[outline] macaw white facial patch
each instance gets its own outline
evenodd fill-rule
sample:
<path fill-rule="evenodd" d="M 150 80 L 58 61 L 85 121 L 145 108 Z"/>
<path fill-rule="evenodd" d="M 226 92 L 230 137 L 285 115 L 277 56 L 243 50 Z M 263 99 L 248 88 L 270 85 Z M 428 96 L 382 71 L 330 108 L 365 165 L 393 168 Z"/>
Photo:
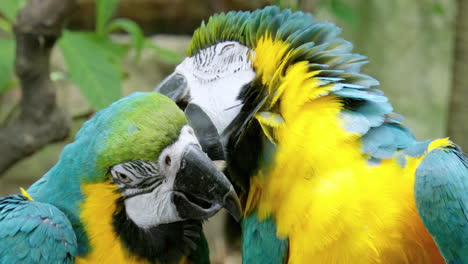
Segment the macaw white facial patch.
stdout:
<path fill-rule="evenodd" d="M 142 228 L 148 228 L 167 223 L 176 222 L 182 220 L 178 215 L 177 211 L 172 201 L 172 186 L 169 184 L 162 184 L 151 192 L 138 195 L 129 198 L 125 200 L 125 207 L 127 214 L 134 222 L 138 226 Z"/>
<path fill-rule="evenodd" d="M 157 162 L 147 162 L 137 161 L 116 165 L 111 170 L 114 180 L 119 186 L 123 192 L 124 197 L 127 197 L 124 202 L 127 215 L 137 225 L 142 228 L 147 228 L 154 227 L 161 224 L 165 224 L 184 220 L 179 216 L 176 208 L 172 201 L 173 191 L 173 187 L 176 175 L 181 165 L 181 161 L 188 145 L 199 145 L 198 141 L 193 130 L 190 126 L 186 125 L 181 130 L 178 140 L 173 144 L 165 148 L 161 153 Z M 151 189 L 147 190 L 138 185 L 141 181 L 141 177 L 151 179 Z M 122 174 L 126 174 L 125 179 L 131 179 L 131 182 L 122 182 Z M 140 180 L 137 185 L 132 185 L 136 180 Z"/>
<path fill-rule="evenodd" d="M 255 53 L 247 47 L 237 42 L 229 41 L 225 41 L 209 47 L 200 51 L 193 56 L 185 59 L 182 63 L 177 66 L 175 72 L 184 75 L 188 83 L 190 98 L 190 102 L 198 105 L 209 115 L 217 129 L 220 135 L 240 111 L 242 104 L 238 97 L 241 90 L 245 85 L 253 81 L 255 74 L 251 62 L 251 58 Z"/>

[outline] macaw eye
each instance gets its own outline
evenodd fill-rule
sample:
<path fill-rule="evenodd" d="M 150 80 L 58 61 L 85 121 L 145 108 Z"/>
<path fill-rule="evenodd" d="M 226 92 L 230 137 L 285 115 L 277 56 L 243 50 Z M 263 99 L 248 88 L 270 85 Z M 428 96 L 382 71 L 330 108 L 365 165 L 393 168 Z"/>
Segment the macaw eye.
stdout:
<path fill-rule="evenodd" d="M 114 178 L 120 182 L 123 183 L 127 183 L 131 181 L 131 178 L 127 175 L 121 172 L 113 170 L 111 170 L 111 172 Z"/>
<path fill-rule="evenodd" d="M 170 156 L 169 155 L 165 157 L 165 162 L 167 166 L 170 166 L 172 161 Z"/>

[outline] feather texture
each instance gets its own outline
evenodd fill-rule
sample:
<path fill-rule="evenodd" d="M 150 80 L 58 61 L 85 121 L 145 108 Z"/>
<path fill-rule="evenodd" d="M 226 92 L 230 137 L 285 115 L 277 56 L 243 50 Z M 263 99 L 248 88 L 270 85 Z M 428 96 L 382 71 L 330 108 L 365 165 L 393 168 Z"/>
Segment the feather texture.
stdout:
<path fill-rule="evenodd" d="M 236 171 L 236 148 L 244 147 L 255 138 L 260 143 L 265 138 L 275 146 L 268 162 L 248 162 L 253 167 L 231 175 L 245 178 L 233 180 L 243 183 L 248 195 L 244 225 L 244 241 L 256 246 L 244 247 L 244 258 L 253 259 L 262 249 L 269 254 L 272 241 L 266 238 L 275 228 L 277 238 L 288 238 L 287 263 L 418 263 L 444 263 L 441 255 L 418 215 L 414 199 L 414 178 L 416 170 L 426 151 L 414 157 L 405 155 L 404 150 L 416 144 L 414 136 L 401 122 L 401 118 L 392 112 L 393 108 L 381 91 L 374 88 L 379 81 L 360 72 L 360 67 L 367 62 L 364 56 L 352 53 L 352 44 L 339 37 L 340 29 L 329 22 L 316 22 L 311 15 L 272 7 L 252 12 L 232 12 L 213 16 L 195 32 L 189 51 L 189 56 L 221 41 L 236 41 L 250 48 L 252 64 L 256 74 L 255 80 L 244 88 L 239 96 L 244 105 L 238 117 L 228 126 L 231 144 L 228 144 L 228 170 Z M 252 132 L 258 123 L 261 140 Z M 264 143 L 261 149 L 252 149 L 252 153 L 263 153 Z M 260 228 L 263 222 L 268 230 Z M 265 232 L 264 236 L 253 231 Z M 282 263 L 279 259 L 273 263 Z"/>
<path fill-rule="evenodd" d="M 411 142 L 415 140 L 408 128 L 394 129 L 402 121 L 392 119 L 393 114 L 391 105 L 381 91 L 370 87 L 378 85 L 378 81 L 369 76 L 359 72 L 361 66 L 367 62 L 365 56 L 352 53 L 352 43 L 338 37 L 340 29 L 331 23 L 325 22 L 316 22 L 311 15 L 300 12 L 293 13 L 289 10 L 281 10 L 277 7 L 272 6 L 252 12 L 230 12 L 212 16 L 207 23 L 196 30 L 192 39 L 189 51 L 189 56 L 195 54 L 202 49 L 223 41 L 237 41 L 255 50 L 254 68 L 258 71 L 258 77 L 268 92 L 260 94 L 269 97 L 267 107 L 262 107 L 255 110 L 268 112 L 272 109 L 279 109 L 275 106 L 286 87 L 287 77 L 300 75 L 311 79 L 309 85 L 297 86 L 303 94 L 295 94 L 294 102 L 299 105 L 315 98 L 332 94 L 336 95 L 344 102 L 341 116 L 343 120 L 343 127 L 349 131 L 363 135 L 369 132 L 364 141 L 363 148 L 364 153 L 376 158 L 389 157 L 402 148 L 394 141 L 391 146 L 381 147 L 379 152 L 375 150 L 380 143 L 374 138 L 384 133 L 394 139 L 401 139 L 405 142 Z M 308 61 L 309 69 L 295 74 L 290 66 L 302 61 Z M 269 139 L 274 141 L 272 132 L 264 118 L 259 119 L 263 130 Z M 372 130 L 372 128 L 381 126 L 385 122 L 384 129 Z M 272 113 L 278 117 L 283 113 Z M 287 69 L 292 72 L 285 75 Z"/>
<path fill-rule="evenodd" d="M 114 103 L 107 108 L 100 111 L 90 120 L 86 122 L 76 136 L 75 141 L 65 147 L 57 164 L 45 175 L 30 187 L 27 193 L 32 196 L 16 195 L 0 199 L 0 264 L 24 263 L 154 263 L 164 258 L 153 258 L 149 261 L 126 246 L 117 232 L 113 222 L 118 203 L 122 197 L 115 184 L 111 183 L 110 168 L 118 164 L 136 160 L 143 161 L 156 161 L 163 150 L 176 141 L 187 121 L 182 111 L 168 98 L 155 93 L 135 93 Z M 203 237 L 196 241 L 201 245 L 193 253 L 194 247 L 190 248 L 190 252 L 184 251 L 173 258 L 177 263 L 206 263 L 208 258 L 206 243 Z M 161 239 L 159 245 L 170 247 L 175 244 L 165 244 L 167 240 Z M 155 245 L 155 240 L 147 241 L 141 240 L 137 242 Z M 131 220 L 125 215 L 122 225 L 128 224 Z M 160 252 L 166 253 L 171 250 L 164 248 Z M 201 223 L 197 231 L 202 232 Z M 172 247 L 173 252 L 180 248 Z M 189 232 L 188 237 L 194 236 Z M 195 255 L 185 256 L 190 253 Z"/>
<path fill-rule="evenodd" d="M 279 239 L 276 235 L 276 227 L 272 218 L 264 219 L 263 221 L 259 221 L 255 212 L 254 212 L 244 219 L 242 225 L 244 237 L 242 242 L 243 252 L 249 252 L 249 254 L 244 256 L 242 262 L 246 264 L 253 263 L 273 264 L 280 263 L 285 263 L 287 255 L 288 239 Z"/>
<path fill-rule="evenodd" d="M 442 139 L 431 142 L 428 148 L 429 152 L 419 166 L 416 173 L 415 192 L 416 206 L 421 217 L 429 231 L 433 236 L 447 263 L 468 263 L 468 157 L 464 154 L 460 150 L 445 139 Z"/>
<path fill-rule="evenodd" d="M 37 264 L 44 263 L 74 263 L 74 258 L 77 254 L 77 240 L 71 224 L 65 214 L 55 207 L 51 205 L 28 200 L 25 196 L 19 195 L 13 195 L 0 199 L 0 263 L 4 264 L 25 263 Z"/>

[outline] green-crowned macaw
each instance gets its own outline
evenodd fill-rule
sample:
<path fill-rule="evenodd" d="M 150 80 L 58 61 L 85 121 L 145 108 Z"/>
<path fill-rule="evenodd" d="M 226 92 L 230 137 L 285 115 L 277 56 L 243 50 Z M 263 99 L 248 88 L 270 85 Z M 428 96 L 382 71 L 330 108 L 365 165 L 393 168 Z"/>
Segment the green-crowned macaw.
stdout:
<path fill-rule="evenodd" d="M 379 84 L 374 78 L 359 72 L 367 58 L 352 52 L 352 44 L 339 37 L 340 29 L 331 23 L 315 21 L 311 15 L 270 6 L 253 12 L 231 12 L 215 15 L 194 32 L 188 55 L 155 90 L 166 94 L 183 108 L 205 151 L 214 159 L 227 159 L 226 173 L 239 187 L 243 200 L 245 216 L 242 221 L 243 263 L 425 263 L 444 263 L 442 256 L 454 263 L 468 263 L 468 222 L 467 218 L 468 176 L 466 156 L 446 139 L 418 143 L 380 90 L 371 87 Z"/>
<path fill-rule="evenodd" d="M 239 202 L 231 184 L 201 149 L 192 129 L 187 123 L 185 116 L 169 98 L 156 93 L 136 93 L 114 103 L 107 108 L 98 112 L 91 120 L 86 122 L 78 133 L 74 142 L 65 147 L 57 164 L 46 174 L 22 194 L 0 198 L 0 264 L 26 263 L 30 264 L 59 263 L 209 263 L 208 248 L 202 232 L 202 222 L 225 206 L 237 218 L 240 214 Z"/>

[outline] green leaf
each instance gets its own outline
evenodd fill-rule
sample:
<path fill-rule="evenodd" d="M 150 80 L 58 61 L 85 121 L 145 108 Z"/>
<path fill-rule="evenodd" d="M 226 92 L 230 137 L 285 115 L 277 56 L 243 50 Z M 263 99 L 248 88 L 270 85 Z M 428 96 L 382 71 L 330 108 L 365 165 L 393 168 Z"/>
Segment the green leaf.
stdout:
<path fill-rule="evenodd" d="M 12 24 L 7 20 L 1 17 L 0 18 L 0 30 L 2 30 L 10 34 L 11 32 L 12 34 Z"/>
<path fill-rule="evenodd" d="M 139 26 L 134 21 L 127 19 L 117 19 L 112 21 L 109 25 L 107 29 L 107 33 L 109 33 L 118 30 L 122 30 L 126 32 L 132 36 L 132 44 L 136 51 L 136 55 L 135 58 L 138 59 L 140 58 L 141 52 L 144 46 L 144 42 L 145 40 L 143 32 Z"/>
<path fill-rule="evenodd" d="M 13 76 L 14 68 L 15 44 L 13 39 L 0 38 L 0 93 L 4 92 L 8 88 L 8 84 L 9 84 Z"/>
<path fill-rule="evenodd" d="M 111 39 L 104 35 L 99 35 L 95 33 L 85 33 L 83 32 L 78 34 L 86 35 L 86 38 L 95 45 L 100 47 L 100 52 L 107 58 L 114 63 L 117 64 L 122 60 L 127 53 L 127 49 L 125 45 L 118 44 L 112 41 Z"/>
<path fill-rule="evenodd" d="M 85 33 L 78 33 L 65 31 L 59 42 L 59 46 L 61 49 L 70 74 L 70 78 L 80 89 L 83 94 L 96 109 L 100 109 L 104 108 L 121 97 L 120 75 L 120 70 L 118 66 L 108 55 L 106 49 L 107 45 L 100 45 L 96 42 L 96 38 L 95 34 Z"/>
<path fill-rule="evenodd" d="M 333 14 L 337 17 L 341 19 L 350 25 L 354 27 L 358 27 L 359 25 L 359 19 L 357 15 L 349 5 L 345 3 L 341 0 L 331 0 L 330 4 L 330 8 Z"/>
<path fill-rule="evenodd" d="M 177 64 L 181 62 L 183 58 L 183 57 L 176 53 L 170 50 L 154 44 L 150 41 L 146 40 L 144 44 L 144 46 L 151 49 L 157 54 L 158 54 L 163 61 L 169 64 Z"/>
<path fill-rule="evenodd" d="M 108 22 L 111 18 L 114 13 L 114 12 L 118 5 L 119 1 L 120 0 L 96 0 L 96 32 L 101 35 L 104 35 L 106 30 L 106 26 Z"/>
<path fill-rule="evenodd" d="M 9 22 L 14 22 L 17 14 L 19 10 L 25 6 L 26 2 L 26 0 L 0 0 L 0 13 L 4 15 Z"/>

